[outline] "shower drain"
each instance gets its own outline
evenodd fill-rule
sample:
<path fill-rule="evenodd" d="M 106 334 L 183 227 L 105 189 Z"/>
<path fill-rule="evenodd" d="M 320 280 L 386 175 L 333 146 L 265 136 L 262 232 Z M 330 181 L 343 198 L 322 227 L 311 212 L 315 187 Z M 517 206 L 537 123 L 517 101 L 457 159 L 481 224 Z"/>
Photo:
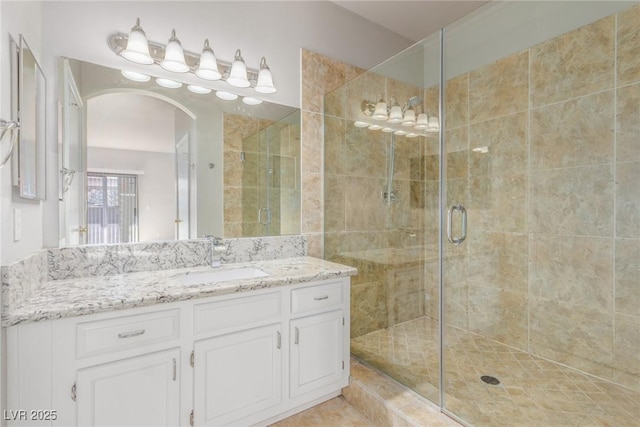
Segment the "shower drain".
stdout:
<path fill-rule="evenodd" d="M 496 385 L 500 384 L 500 381 L 496 378 L 492 376 L 484 375 L 486 376 L 481 376 L 481 380 L 486 383 L 492 385 Z"/>

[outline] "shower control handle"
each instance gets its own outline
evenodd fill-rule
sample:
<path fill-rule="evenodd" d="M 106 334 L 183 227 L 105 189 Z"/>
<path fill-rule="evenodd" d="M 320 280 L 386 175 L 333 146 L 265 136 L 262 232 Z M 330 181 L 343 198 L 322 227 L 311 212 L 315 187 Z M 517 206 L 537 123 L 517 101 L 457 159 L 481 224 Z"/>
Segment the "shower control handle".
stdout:
<path fill-rule="evenodd" d="M 448 209 L 447 228 L 447 237 L 450 243 L 455 245 L 459 245 L 466 239 L 467 231 L 467 212 L 465 208 L 461 205 L 453 205 Z M 452 237 L 452 230 L 453 214 L 457 211 L 461 211 L 462 230 L 462 234 L 457 237 Z"/>

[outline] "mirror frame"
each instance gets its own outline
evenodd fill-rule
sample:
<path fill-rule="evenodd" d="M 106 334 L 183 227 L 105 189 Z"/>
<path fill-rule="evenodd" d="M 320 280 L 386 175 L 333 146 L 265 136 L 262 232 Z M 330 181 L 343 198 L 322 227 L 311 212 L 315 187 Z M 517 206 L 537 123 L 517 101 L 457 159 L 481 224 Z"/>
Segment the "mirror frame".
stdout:
<path fill-rule="evenodd" d="M 18 45 L 11 38 L 12 51 L 15 47 L 15 66 L 12 65 L 12 75 L 15 71 L 15 77 L 12 83 L 12 93 L 13 115 L 20 124 L 20 129 L 18 138 L 17 155 L 14 155 L 13 171 L 13 184 L 18 187 L 18 193 L 21 198 L 36 200 L 46 200 L 46 80 L 43 71 L 23 35 L 20 33 Z M 35 76 L 33 90 L 29 93 L 25 93 L 25 82 L 27 78 L 25 67 L 25 55 L 30 55 L 34 65 L 33 69 Z M 34 124 L 24 122 L 26 108 L 26 99 L 33 99 L 34 109 Z M 26 132 L 34 134 L 35 138 L 33 152 L 30 156 L 27 150 L 26 143 L 23 137 Z M 27 187 L 26 170 L 33 170 L 33 183 Z"/>

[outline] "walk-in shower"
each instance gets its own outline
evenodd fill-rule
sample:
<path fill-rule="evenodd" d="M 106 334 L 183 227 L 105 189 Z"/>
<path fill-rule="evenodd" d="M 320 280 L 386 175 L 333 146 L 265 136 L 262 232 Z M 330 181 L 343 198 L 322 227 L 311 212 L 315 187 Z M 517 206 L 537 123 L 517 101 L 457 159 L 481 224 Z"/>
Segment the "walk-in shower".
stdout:
<path fill-rule="evenodd" d="M 502 2 L 488 5 L 325 96 L 324 231 L 325 258 L 358 267 L 351 291 L 351 354 L 418 392 L 464 424 L 488 426 L 636 425 L 640 415 L 640 197 L 637 183 L 640 179 L 640 5 L 618 2 Z"/>

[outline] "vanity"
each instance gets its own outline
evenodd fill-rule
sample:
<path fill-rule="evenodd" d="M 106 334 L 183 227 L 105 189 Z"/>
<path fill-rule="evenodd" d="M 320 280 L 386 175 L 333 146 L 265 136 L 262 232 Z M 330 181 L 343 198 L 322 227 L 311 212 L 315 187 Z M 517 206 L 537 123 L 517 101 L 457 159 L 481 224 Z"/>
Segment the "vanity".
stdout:
<path fill-rule="evenodd" d="M 262 238 L 251 246 L 250 239 L 227 239 L 228 248 L 221 267 L 207 267 L 207 241 L 171 242 L 180 254 L 193 253 L 196 261 L 170 255 L 155 265 L 148 250 L 119 251 L 110 247 L 51 249 L 33 262 L 57 267 L 47 277 L 66 277 L 42 282 L 32 294 L 3 314 L 7 348 L 7 425 L 95 426 L 108 425 L 152 426 L 182 426 L 267 425 L 340 394 L 349 381 L 349 335 L 350 277 L 357 271 L 353 268 L 305 256 L 297 236 Z M 115 274 L 74 277 L 96 259 L 108 262 L 95 266 L 95 272 L 112 269 Z M 3 271 L 3 292 L 7 283 L 21 275 Z M 11 303 L 21 295 L 5 295 Z"/>

